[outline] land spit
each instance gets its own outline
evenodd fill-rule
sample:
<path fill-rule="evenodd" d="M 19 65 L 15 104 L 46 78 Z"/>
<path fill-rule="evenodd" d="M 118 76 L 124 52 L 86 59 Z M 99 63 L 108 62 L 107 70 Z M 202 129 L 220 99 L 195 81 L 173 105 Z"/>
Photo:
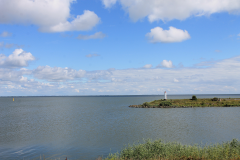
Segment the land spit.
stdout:
<path fill-rule="evenodd" d="M 135 108 L 185 108 L 204 107 L 239 107 L 240 105 L 240 99 L 238 98 L 219 98 L 215 97 L 211 99 L 207 98 L 209 99 L 175 99 L 163 100 L 165 99 L 156 100 L 149 102 L 144 102 L 143 104 L 135 105 L 131 105 L 128 107 Z"/>

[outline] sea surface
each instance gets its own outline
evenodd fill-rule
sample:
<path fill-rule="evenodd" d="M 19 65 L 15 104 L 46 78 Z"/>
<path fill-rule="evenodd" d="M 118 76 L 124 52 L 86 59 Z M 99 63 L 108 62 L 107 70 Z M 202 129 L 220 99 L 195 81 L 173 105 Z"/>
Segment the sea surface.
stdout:
<path fill-rule="evenodd" d="M 217 107 L 195 108 L 129 108 L 128 106 L 158 99 L 164 99 L 163 95 L 148 95 L 144 96 L 78 96 L 72 97 L 68 96 L 64 97 L 0 97 L 0 159 L 14 160 L 49 159 L 63 159 L 68 158 L 68 160 L 79 159 L 95 159 L 101 156 L 105 157 L 110 153 L 118 152 L 129 144 L 140 142 L 148 138 L 154 140 L 161 139 L 167 142 L 172 141 L 176 141 L 185 144 L 206 144 L 219 143 L 232 140 L 234 138 L 240 139 L 240 107 Z M 215 97 L 224 98 L 240 98 L 240 95 L 195 95 L 199 98 L 211 98 Z M 168 99 L 190 99 L 192 95 L 168 95 Z"/>

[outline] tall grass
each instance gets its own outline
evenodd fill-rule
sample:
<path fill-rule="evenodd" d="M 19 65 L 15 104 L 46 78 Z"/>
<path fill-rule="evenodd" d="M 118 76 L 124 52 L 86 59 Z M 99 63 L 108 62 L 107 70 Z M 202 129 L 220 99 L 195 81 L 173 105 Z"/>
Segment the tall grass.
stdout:
<path fill-rule="evenodd" d="M 146 142 L 142 144 L 138 144 L 130 145 L 122 150 L 120 153 L 112 154 L 111 154 L 104 160 L 161 160 L 240 160 L 240 143 L 238 140 L 234 139 L 230 142 L 227 142 L 219 144 L 211 145 L 203 147 L 202 147 L 198 145 L 181 145 L 180 143 L 172 142 L 165 143 L 161 140 L 152 141 L 150 140 L 144 141 Z"/>

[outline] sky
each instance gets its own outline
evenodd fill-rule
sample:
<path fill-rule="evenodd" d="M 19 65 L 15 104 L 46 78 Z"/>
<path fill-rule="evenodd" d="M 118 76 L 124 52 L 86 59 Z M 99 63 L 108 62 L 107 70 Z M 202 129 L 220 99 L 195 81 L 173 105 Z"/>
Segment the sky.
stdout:
<path fill-rule="evenodd" d="M 0 96 L 40 96 L 63 95 L 140 95 L 163 94 L 165 90 L 169 94 L 240 94 L 240 0 L 234 0 L 115 0 L 0 0 Z"/>

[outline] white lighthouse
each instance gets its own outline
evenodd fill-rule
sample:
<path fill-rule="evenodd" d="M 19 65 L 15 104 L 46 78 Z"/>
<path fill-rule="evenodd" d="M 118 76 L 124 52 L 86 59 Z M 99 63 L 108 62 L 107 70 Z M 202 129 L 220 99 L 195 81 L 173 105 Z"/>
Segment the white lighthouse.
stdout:
<path fill-rule="evenodd" d="M 164 95 L 164 99 L 167 100 L 167 94 L 165 90 Z"/>

